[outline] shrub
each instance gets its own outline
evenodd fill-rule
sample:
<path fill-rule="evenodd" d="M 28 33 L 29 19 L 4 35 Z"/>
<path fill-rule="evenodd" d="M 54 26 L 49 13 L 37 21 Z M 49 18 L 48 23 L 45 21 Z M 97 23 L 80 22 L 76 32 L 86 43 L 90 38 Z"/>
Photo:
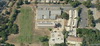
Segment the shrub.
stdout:
<path fill-rule="evenodd" d="M 81 4 L 79 1 L 76 1 L 69 3 L 73 6 L 71 7 L 76 7 Z"/>
<path fill-rule="evenodd" d="M 69 19 L 69 15 L 67 13 L 63 12 L 61 16 L 63 18 L 68 20 Z"/>
<path fill-rule="evenodd" d="M 41 37 L 38 39 L 42 42 L 47 42 L 48 40 L 48 36 L 43 36 L 45 37 Z"/>
<path fill-rule="evenodd" d="M 29 0 L 26 0 L 25 3 L 25 4 L 29 4 L 31 3 L 27 1 Z"/>
<path fill-rule="evenodd" d="M 83 4 L 84 5 L 88 8 L 89 8 L 93 5 L 92 4 L 90 0 L 86 1 L 84 1 Z"/>

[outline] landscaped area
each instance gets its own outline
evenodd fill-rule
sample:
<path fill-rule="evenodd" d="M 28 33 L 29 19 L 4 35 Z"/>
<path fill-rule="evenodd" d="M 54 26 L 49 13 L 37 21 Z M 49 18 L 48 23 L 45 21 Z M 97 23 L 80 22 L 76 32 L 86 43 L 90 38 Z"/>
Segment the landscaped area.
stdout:
<path fill-rule="evenodd" d="M 27 6 L 23 6 L 20 11 L 21 11 L 20 15 L 18 17 L 18 22 L 20 29 L 19 28 L 20 31 L 19 32 L 20 34 L 18 38 L 18 41 L 22 43 L 32 43 L 33 39 L 33 15 L 32 8 Z"/>

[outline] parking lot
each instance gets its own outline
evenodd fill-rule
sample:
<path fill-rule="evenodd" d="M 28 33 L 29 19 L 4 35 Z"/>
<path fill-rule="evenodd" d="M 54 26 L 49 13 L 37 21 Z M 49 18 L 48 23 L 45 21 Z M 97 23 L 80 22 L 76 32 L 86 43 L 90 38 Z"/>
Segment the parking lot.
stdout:
<path fill-rule="evenodd" d="M 78 6 L 82 8 L 82 11 L 80 15 L 81 20 L 79 24 L 80 29 L 81 28 L 84 28 L 88 26 L 88 17 L 87 8 L 83 5 Z"/>

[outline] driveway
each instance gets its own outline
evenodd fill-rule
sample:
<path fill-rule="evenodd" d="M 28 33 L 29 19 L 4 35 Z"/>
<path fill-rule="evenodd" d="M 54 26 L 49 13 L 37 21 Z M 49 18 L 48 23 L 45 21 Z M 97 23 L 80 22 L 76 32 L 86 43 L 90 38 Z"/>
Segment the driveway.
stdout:
<path fill-rule="evenodd" d="M 88 15 L 87 11 L 88 9 L 83 5 L 78 6 L 82 8 L 82 11 L 80 15 L 81 21 L 79 22 L 79 26 L 80 28 L 84 28 L 88 26 Z"/>

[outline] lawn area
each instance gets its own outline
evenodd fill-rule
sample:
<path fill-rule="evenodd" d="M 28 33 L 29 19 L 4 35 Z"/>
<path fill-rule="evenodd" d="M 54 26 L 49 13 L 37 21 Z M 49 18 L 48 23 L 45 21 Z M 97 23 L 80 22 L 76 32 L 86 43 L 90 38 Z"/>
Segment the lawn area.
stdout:
<path fill-rule="evenodd" d="M 21 12 L 18 17 L 19 30 L 21 31 L 19 31 L 18 42 L 23 43 L 32 43 L 33 39 L 33 16 L 34 14 L 31 7 L 27 6 L 22 6 L 20 12 L 21 10 Z"/>
<path fill-rule="evenodd" d="M 49 36 L 50 35 L 50 31 L 47 29 L 35 29 L 35 24 L 34 11 L 33 13 L 34 9 L 32 11 L 32 6 L 28 5 L 23 5 L 22 7 L 21 5 L 20 12 L 21 13 L 19 13 L 15 22 L 17 25 L 18 23 L 19 29 L 19 33 L 17 34 L 13 34 L 8 37 L 7 43 L 15 44 L 15 46 L 29 46 L 27 45 L 32 46 L 44 46 L 42 42 L 40 42 L 39 38 L 45 36 Z M 31 44 L 30 45 L 30 43 L 31 43 Z"/>

